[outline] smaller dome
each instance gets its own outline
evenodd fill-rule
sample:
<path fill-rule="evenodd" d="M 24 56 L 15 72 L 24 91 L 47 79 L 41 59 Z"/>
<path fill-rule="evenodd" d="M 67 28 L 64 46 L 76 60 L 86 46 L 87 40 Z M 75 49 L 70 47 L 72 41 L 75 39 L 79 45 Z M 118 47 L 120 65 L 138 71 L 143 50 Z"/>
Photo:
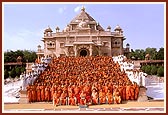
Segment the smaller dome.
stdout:
<path fill-rule="evenodd" d="M 118 30 L 122 30 L 120 26 L 118 24 L 115 29 L 115 31 Z"/>
<path fill-rule="evenodd" d="M 127 42 L 126 46 L 130 46 L 129 42 L 128 44 Z"/>
<path fill-rule="evenodd" d="M 41 48 L 41 45 L 36 46 L 39 48 Z"/>
<path fill-rule="evenodd" d="M 60 30 L 60 29 L 57 25 L 56 30 Z"/>
<path fill-rule="evenodd" d="M 107 29 L 111 29 L 111 26 L 108 26 Z"/>
<path fill-rule="evenodd" d="M 53 32 L 51 28 L 49 26 L 46 30 L 45 28 L 45 32 Z"/>

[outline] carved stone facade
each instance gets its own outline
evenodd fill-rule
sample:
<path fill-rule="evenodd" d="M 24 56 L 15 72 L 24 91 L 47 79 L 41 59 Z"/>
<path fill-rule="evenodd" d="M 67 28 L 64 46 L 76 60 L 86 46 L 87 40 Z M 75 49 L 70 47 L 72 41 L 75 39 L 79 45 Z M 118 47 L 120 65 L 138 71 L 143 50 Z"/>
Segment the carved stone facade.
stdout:
<path fill-rule="evenodd" d="M 44 49 L 41 49 L 41 46 L 38 46 L 38 49 L 37 54 L 39 59 L 43 56 L 48 57 L 48 56 L 52 57 L 57 56 L 55 57 L 64 56 L 93 56 L 98 55 L 115 56 L 120 54 L 124 54 L 123 42 L 125 39 L 123 35 L 123 31 L 118 24 L 112 33 L 111 31 L 111 27 L 109 26 L 108 25 L 107 30 L 104 30 L 99 23 L 98 23 L 86 12 L 84 7 L 83 7 L 80 12 L 65 28 L 61 33 L 59 27 L 56 27 L 56 29 L 55 34 L 49 26 L 44 32 L 44 36 L 42 40 L 44 43 Z"/>

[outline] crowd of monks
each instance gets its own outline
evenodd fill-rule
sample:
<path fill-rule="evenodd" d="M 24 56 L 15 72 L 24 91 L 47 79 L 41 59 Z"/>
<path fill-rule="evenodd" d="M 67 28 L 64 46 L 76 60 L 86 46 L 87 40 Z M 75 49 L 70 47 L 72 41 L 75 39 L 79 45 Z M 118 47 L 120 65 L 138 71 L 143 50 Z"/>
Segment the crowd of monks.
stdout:
<path fill-rule="evenodd" d="M 53 102 L 54 106 L 61 105 L 85 105 L 110 104 L 119 104 L 123 101 L 132 100 L 137 100 L 139 92 L 139 87 L 136 83 L 132 83 L 125 72 L 120 70 L 120 65 L 113 61 L 112 57 L 104 56 L 89 56 L 87 57 L 63 57 L 53 58 L 51 62 L 48 66 L 43 73 L 42 72 L 35 81 L 33 85 L 29 85 L 27 88 L 28 98 L 30 103 L 33 102 Z"/>

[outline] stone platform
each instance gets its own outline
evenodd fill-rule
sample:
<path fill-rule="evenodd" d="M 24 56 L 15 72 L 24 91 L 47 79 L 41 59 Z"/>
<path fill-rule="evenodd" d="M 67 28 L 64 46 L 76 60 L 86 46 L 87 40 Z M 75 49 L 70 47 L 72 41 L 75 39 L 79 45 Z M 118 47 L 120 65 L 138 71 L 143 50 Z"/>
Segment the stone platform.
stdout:
<path fill-rule="evenodd" d="M 21 90 L 20 92 L 20 96 L 19 103 L 22 104 L 26 104 L 30 102 L 28 102 L 27 91 Z"/>
<path fill-rule="evenodd" d="M 143 86 L 140 86 L 139 96 L 138 97 L 137 101 L 140 102 L 147 102 L 148 100 L 148 98 L 146 94 L 147 88 Z"/>

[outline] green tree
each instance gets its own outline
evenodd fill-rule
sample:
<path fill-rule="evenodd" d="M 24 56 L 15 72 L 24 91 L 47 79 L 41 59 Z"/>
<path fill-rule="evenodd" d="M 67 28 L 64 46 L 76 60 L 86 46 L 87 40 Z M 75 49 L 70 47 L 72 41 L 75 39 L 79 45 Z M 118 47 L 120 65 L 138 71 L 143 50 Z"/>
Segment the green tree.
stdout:
<path fill-rule="evenodd" d="M 151 66 L 151 75 L 157 75 L 157 70 L 158 70 L 156 66 Z"/>
<path fill-rule="evenodd" d="M 21 73 L 22 73 L 26 70 L 25 67 L 21 67 Z"/>
<path fill-rule="evenodd" d="M 147 65 L 143 65 L 141 68 L 142 71 L 145 72 L 146 66 Z"/>
<path fill-rule="evenodd" d="M 4 79 L 5 79 L 9 77 L 9 73 L 5 68 L 4 73 Z"/>
<path fill-rule="evenodd" d="M 158 68 L 157 75 L 163 77 L 164 77 L 164 68 L 165 67 L 161 66 Z"/>
<path fill-rule="evenodd" d="M 21 72 L 21 67 L 17 67 L 15 68 L 16 76 L 20 76 Z"/>
<path fill-rule="evenodd" d="M 134 57 L 136 61 L 137 60 L 144 60 L 145 55 L 145 51 L 142 49 L 136 49 L 135 52 L 132 48 L 131 52 L 130 57 Z"/>
<path fill-rule="evenodd" d="M 152 60 L 156 60 L 157 55 L 157 51 L 156 48 L 148 48 L 150 47 L 146 48 L 145 53 L 150 55 L 150 57 Z"/>
<path fill-rule="evenodd" d="M 164 60 L 164 48 L 160 48 L 158 52 L 157 53 L 157 60 Z"/>
<path fill-rule="evenodd" d="M 15 68 L 12 68 L 11 73 L 10 71 L 10 75 L 13 79 L 14 78 L 16 77 L 16 73 Z"/>
<path fill-rule="evenodd" d="M 151 66 L 147 65 L 145 69 L 145 74 L 146 72 L 149 76 L 151 73 Z"/>
<path fill-rule="evenodd" d="M 36 52 L 32 51 L 25 50 L 23 51 L 24 57 L 23 58 L 24 62 L 28 62 L 26 61 L 30 62 L 34 62 L 37 57 Z"/>

